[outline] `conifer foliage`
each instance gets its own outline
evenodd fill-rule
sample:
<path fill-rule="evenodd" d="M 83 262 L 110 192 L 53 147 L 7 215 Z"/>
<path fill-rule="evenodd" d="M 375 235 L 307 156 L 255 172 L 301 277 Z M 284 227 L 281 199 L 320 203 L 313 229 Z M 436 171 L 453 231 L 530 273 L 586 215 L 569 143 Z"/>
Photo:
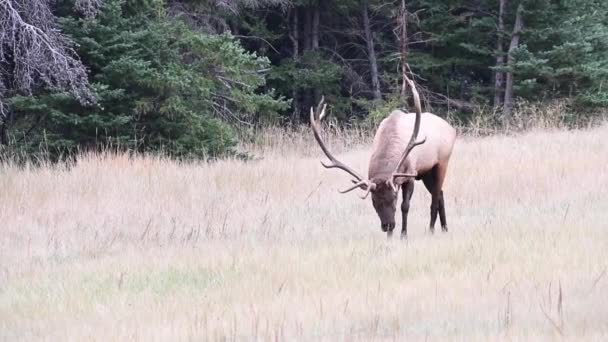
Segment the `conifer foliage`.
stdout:
<path fill-rule="evenodd" d="M 427 108 L 441 115 L 448 111 L 465 121 L 474 108 L 488 108 L 486 115 L 498 123 L 508 123 L 516 102 L 540 103 L 563 99 L 573 120 L 608 106 L 608 95 L 604 81 L 608 75 L 608 2 L 601 0 L 344 0 L 0 0 L 0 147 L 33 153 L 43 151 L 55 157 L 89 149 L 112 148 L 146 152 L 161 152 L 178 157 L 208 158 L 234 154 L 236 130 L 264 124 L 298 124 L 305 122 L 307 110 L 324 94 L 332 104 L 332 114 L 340 120 L 379 120 L 392 107 L 404 104 L 400 94 L 401 55 L 418 84 Z M 406 23 L 406 52 L 400 51 L 398 21 Z"/>

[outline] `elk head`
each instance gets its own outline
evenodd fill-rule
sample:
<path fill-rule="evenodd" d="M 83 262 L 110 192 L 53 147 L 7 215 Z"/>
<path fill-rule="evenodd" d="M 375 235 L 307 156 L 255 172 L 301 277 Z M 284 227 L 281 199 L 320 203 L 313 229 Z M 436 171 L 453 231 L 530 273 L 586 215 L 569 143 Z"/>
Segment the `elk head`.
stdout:
<path fill-rule="evenodd" d="M 354 178 L 352 181 L 353 185 L 343 190 L 339 190 L 340 193 L 346 193 L 356 189 L 361 189 L 365 191 L 364 195 L 360 197 L 365 200 L 371 192 L 373 205 L 381 221 L 381 229 L 385 232 L 391 232 L 395 226 L 395 216 L 398 193 L 400 185 L 417 175 L 414 173 L 407 173 L 402 171 L 408 156 L 413 148 L 425 142 L 425 138 L 416 142 L 420 126 L 421 112 L 421 108 L 419 96 L 414 84 L 411 80 L 406 78 L 412 91 L 416 110 L 416 117 L 413 131 L 411 137 L 394 170 L 388 179 L 369 179 L 361 176 L 357 171 L 336 159 L 328 149 L 320 136 L 320 122 L 326 115 L 326 106 L 323 97 L 315 111 L 311 107 L 310 116 L 310 121 L 314 136 L 324 153 L 330 161 L 330 163 L 320 162 L 326 168 L 337 168 L 346 172 Z"/>

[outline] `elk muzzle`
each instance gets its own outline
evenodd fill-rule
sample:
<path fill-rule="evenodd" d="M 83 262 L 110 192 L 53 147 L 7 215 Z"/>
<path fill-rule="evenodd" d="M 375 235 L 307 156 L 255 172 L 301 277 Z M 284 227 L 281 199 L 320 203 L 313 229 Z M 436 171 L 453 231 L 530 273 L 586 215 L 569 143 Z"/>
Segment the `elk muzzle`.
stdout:
<path fill-rule="evenodd" d="M 395 227 L 395 222 L 391 222 L 389 223 L 381 223 L 381 228 L 383 232 L 392 232 Z"/>

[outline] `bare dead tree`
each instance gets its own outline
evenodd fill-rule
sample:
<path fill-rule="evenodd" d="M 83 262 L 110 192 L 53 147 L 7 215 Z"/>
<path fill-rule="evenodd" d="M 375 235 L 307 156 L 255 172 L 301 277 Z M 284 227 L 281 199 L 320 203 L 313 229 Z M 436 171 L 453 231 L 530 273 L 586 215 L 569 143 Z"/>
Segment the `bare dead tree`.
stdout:
<path fill-rule="evenodd" d="M 72 47 L 72 42 L 63 35 L 59 29 L 55 17 L 51 11 L 52 0 L 0 0 L 0 120 L 4 125 L 8 109 L 6 102 L 2 100 L 12 95 L 19 94 L 30 95 L 35 88 L 42 87 L 49 89 L 60 89 L 70 91 L 82 104 L 90 104 L 95 102 L 87 77 L 86 69 L 79 59 Z M 76 5 L 92 15 L 100 0 L 79 0 Z"/>

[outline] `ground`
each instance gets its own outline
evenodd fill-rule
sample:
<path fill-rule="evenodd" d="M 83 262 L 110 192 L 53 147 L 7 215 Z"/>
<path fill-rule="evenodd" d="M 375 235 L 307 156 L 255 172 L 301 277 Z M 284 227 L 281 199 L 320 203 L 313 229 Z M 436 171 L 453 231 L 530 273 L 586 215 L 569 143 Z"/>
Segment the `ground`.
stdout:
<path fill-rule="evenodd" d="M 156 157 L 130 157 L 126 155 L 86 155 L 70 166 L 19 167 L 10 163 L 0 165 L 0 340 L 326 340 L 330 341 L 409 340 L 608 340 L 608 125 L 594 128 L 566 131 L 537 130 L 522 134 L 478 138 L 461 136 L 455 148 L 445 186 L 449 233 L 427 233 L 430 198 L 423 185 L 417 181 L 410 215 L 408 240 L 386 239 L 369 199 L 363 202 L 354 194 L 339 195 L 336 190 L 350 183 L 341 171 L 323 169 L 317 160 L 323 156 L 311 136 L 287 137 L 280 143 L 257 152 L 257 158 L 247 161 L 232 160 L 209 163 L 179 163 Z M 365 143 L 339 146 L 337 136 L 332 143 L 339 156 L 365 173 L 369 149 Z"/>

